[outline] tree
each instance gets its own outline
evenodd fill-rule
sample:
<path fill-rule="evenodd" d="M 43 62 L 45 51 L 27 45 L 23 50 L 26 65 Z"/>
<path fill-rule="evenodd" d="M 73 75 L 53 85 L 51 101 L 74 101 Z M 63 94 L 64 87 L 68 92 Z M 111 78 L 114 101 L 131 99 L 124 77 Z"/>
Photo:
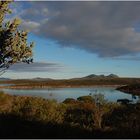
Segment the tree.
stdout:
<path fill-rule="evenodd" d="M 93 118 L 95 127 L 101 129 L 102 127 L 103 116 L 110 111 L 110 108 L 108 103 L 106 99 L 105 101 L 104 95 L 99 93 L 100 94 L 95 94 L 91 97 L 93 97 L 95 107 L 94 108 Z"/>
<path fill-rule="evenodd" d="M 16 18 L 14 20 L 6 22 L 5 24 L 4 20 L 5 16 L 8 12 L 10 15 L 11 11 L 9 8 L 9 4 L 13 1 L 11 0 L 9 1 L 0 1 L 0 72 L 2 75 L 5 71 L 7 69 L 12 65 L 19 62 L 29 63 L 33 62 L 32 55 L 33 55 L 32 50 L 32 46 L 33 48 L 34 44 L 32 41 L 29 45 L 27 42 L 27 37 L 28 33 L 26 31 L 20 30 L 19 31 L 18 27 L 21 23 L 21 20 Z"/>

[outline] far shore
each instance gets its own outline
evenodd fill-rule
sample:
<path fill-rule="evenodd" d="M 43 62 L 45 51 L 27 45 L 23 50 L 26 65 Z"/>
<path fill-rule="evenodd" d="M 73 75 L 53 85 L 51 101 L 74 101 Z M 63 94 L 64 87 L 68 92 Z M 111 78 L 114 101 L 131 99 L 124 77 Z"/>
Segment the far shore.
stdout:
<path fill-rule="evenodd" d="M 0 89 L 34 89 L 41 89 L 58 88 L 74 88 L 95 87 L 112 87 L 117 88 L 123 86 L 132 84 L 136 83 L 140 83 L 140 78 L 83 78 L 85 79 L 79 78 L 81 79 L 69 79 L 51 80 L 30 80 L 28 79 L 14 80 L 0 81 Z"/>
<path fill-rule="evenodd" d="M 66 86 L 68 85 L 64 86 L 66 85 L 56 86 L 27 86 L 17 85 L 19 86 L 15 85 L 11 85 L 13 86 L 0 86 L 0 89 L 43 89 L 58 88 L 85 88 L 90 87 L 88 88 L 97 87 L 112 87 L 117 88 L 123 86 L 125 85 L 77 85 L 79 86 L 75 85 L 77 86 L 72 85 Z"/>

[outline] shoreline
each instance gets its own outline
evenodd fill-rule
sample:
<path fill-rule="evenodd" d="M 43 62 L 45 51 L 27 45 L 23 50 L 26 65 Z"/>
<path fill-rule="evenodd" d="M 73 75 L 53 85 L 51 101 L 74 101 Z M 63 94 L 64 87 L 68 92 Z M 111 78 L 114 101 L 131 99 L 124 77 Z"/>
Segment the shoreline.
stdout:
<path fill-rule="evenodd" d="M 86 85 L 72 86 L 74 85 L 67 86 L 61 85 L 63 86 L 18 86 L 14 85 L 16 86 L 0 86 L 0 89 L 18 89 L 16 90 L 20 89 L 18 90 L 23 89 L 23 90 L 26 89 L 43 89 L 58 88 L 87 88 L 90 87 L 88 88 L 97 87 L 112 87 L 117 88 L 125 85 Z"/>

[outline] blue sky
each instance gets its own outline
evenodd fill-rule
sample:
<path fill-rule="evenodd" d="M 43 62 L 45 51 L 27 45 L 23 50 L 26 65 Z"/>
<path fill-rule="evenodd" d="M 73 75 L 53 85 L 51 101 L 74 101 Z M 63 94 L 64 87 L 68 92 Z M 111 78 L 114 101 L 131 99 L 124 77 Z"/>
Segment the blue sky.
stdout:
<path fill-rule="evenodd" d="M 10 7 L 13 9 L 13 13 L 11 16 L 7 16 L 7 20 L 16 17 L 21 18 L 23 22 L 22 23 L 21 28 L 29 30 L 30 32 L 28 36 L 28 42 L 35 41 L 34 54 L 34 64 L 29 65 L 25 64 L 15 64 L 2 76 L 16 79 L 23 78 L 32 78 L 36 77 L 49 78 L 54 78 L 58 79 L 67 78 L 80 77 L 85 76 L 89 74 L 103 74 L 107 75 L 111 73 L 117 74 L 122 77 L 140 77 L 140 32 L 139 34 L 140 28 L 140 2 L 94 2 L 96 1 L 88 2 L 44 2 L 32 2 L 16 2 Z"/>

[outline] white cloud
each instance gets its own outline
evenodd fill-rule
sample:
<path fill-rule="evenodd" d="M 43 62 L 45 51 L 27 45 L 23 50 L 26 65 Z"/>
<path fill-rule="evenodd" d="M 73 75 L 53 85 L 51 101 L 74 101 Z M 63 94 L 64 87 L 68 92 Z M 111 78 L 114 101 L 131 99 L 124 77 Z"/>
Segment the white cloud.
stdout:
<path fill-rule="evenodd" d="M 38 32 L 38 29 L 40 25 L 40 23 L 32 21 L 28 21 L 22 20 L 22 25 L 21 23 L 22 28 L 30 31 L 37 32 Z"/>
<path fill-rule="evenodd" d="M 91 53 L 94 53 L 101 57 L 113 57 L 127 55 L 134 55 L 140 53 L 140 32 L 136 30 L 136 26 L 140 26 L 140 1 L 134 2 L 133 1 L 121 2 L 114 1 L 110 2 L 99 2 L 95 1 L 73 2 L 72 1 L 66 2 L 57 2 L 51 1 L 53 2 L 31 2 L 31 7 L 25 9 L 23 13 L 21 14 L 21 18 L 25 21 L 24 26 L 29 28 L 37 35 L 56 40 L 60 44 L 64 46 L 70 47 L 75 46 L 76 48 L 85 50 Z"/>

